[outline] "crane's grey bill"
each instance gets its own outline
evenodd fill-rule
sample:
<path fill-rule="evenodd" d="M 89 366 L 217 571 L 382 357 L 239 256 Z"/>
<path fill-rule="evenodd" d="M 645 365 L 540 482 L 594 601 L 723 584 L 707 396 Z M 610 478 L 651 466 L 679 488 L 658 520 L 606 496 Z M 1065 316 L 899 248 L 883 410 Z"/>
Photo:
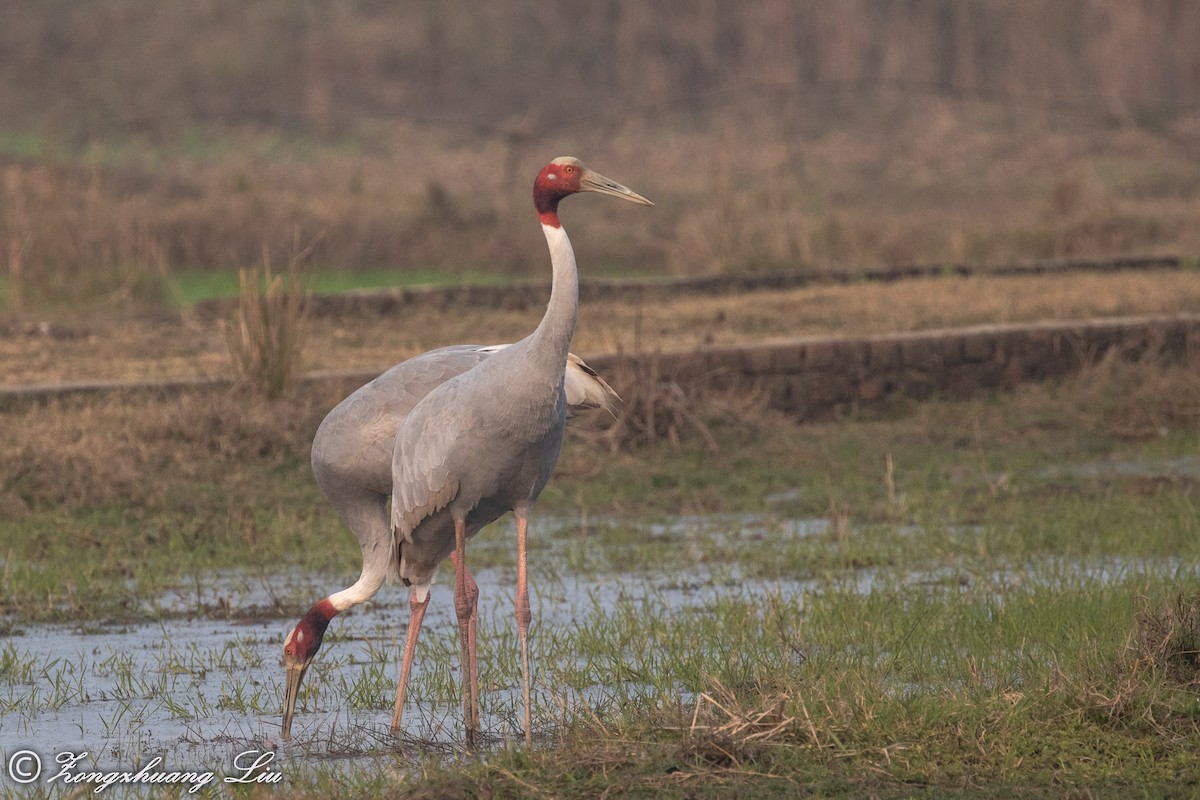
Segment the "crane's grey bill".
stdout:
<path fill-rule="evenodd" d="M 652 202 L 639 194 L 624 186 L 603 176 L 588 170 L 580 180 L 580 190 L 585 191 L 590 191 L 613 196 L 635 203 L 652 206 Z"/>
<path fill-rule="evenodd" d="M 308 664 L 301 665 L 289 664 L 287 668 L 287 674 L 283 721 L 281 735 L 284 740 L 290 739 L 291 733 L 291 725 L 301 683 L 307 670 Z"/>

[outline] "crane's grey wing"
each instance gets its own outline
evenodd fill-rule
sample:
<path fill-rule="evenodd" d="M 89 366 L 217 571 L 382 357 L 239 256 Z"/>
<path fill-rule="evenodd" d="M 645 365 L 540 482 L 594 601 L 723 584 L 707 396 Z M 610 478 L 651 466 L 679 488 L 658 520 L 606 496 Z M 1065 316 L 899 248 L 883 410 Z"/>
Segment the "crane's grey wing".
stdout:
<path fill-rule="evenodd" d="M 393 492 L 392 511 L 392 525 L 395 535 L 407 541 L 412 541 L 412 533 L 424 519 L 450 504 L 458 493 L 459 483 L 456 470 L 461 470 L 464 465 L 451 463 L 455 442 L 465 428 L 470 429 L 470 419 L 454 415 L 449 409 L 457 406 L 452 402 L 423 402 L 414 409 L 397 433 L 394 445 L 392 467 Z M 452 380 L 438 389 L 436 400 L 443 400 L 455 391 L 457 380 Z"/>
<path fill-rule="evenodd" d="M 601 408 L 614 415 L 616 403 L 621 402 L 621 398 L 603 378 L 577 355 L 569 351 L 564 376 L 564 385 L 569 417 L 584 411 Z M 474 349 L 477 353 L 489 355 L 510 346 L 507 343 Z"/>
<path fill-rule="evenodd" d="M 369 395 L 389 398 L 381 404 L 406 415 L 429 393 L 452 378 L 467 371 L 480 363 L 492 354 L 509 345 L 454 345 L 429 351 L 394 366 L 363 387 Z"/>
<path fill-rule="evenodd" d="M 348 396 L 325 417 L 314 438 L 312 452 L 313 471 L 326 494 L 339 494 L 342 486 L 361 486 L 385 495 L 391 493 L 393 444 L 397 431 L 407 416 L 426 395 L 447 381 L 479 364 L 502 346 L 457 345 L 427 352 L 394 366 Z"/>
<path fill-rule="evenodd" d="M 394 435 L 404 419 L 427 394 L 450 379 L 469 370 L 508 345 L 456 345 L 432 350 L 396 365 L 352 393 L 328 414 L 318 430 L 313 446 L 314 462 L 322 462 L 328 466 L 347 465 L 365 459 L 384 468 L 390 468 Z M 610 386 L 576 355 L 569 353 L 565 374 L 565 389 L 571 414 L 594 408 L 604 408 L 612 412 L 614 401 L 621 400 Z"/>
<path fill-rule="evenodd" d="M 452 400 L 455 394 L 466 390 L 463 381 L 470 381 L 468 370 L 433 389 L 438 395 L 416 406 L 400 426 L 393 443 L 392 466 L 393 497 L 392 512 L 393 529 L 407 540 L 422 520 L 448 505 L 458 493 L 460 484 L 456 477 L 464 470 L 469 471 L 476 465 L 451 463 L 457 438 L 470 431 L 472 422 L 470 407 Z M 607 383 L 578 356 L 568 354 L 564 385 L 570 412 L 602 407 L 612 411 L 614 400 L 620 399 Z M 509 345 L 472 349 L 483 358 Z"/>

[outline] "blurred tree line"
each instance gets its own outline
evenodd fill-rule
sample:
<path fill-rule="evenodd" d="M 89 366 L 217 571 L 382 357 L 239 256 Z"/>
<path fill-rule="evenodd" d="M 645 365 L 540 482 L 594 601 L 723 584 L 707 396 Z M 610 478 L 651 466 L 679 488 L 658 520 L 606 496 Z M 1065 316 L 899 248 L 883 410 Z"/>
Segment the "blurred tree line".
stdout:
<path fill-rule="evenodd" d="M 10 130 L 48 129 L 83 137 L 126 131 L 162 135 L 196 123 L 289 125 L 327 133 L 357 118 L 379 116 L 493 126 L 584 121 L 608 108 L 702 110 L 719 94 L 759 89 L 802 91 L 805 87 L 904 84 L 940 92 L 1014 95 L 1026 101 L 1079 104 L 1141 119 L 1195 110 L 1200 104 L 1200 3 L 1182 0 L 751 0 L 732 4 L 713 0 L 500 0 L 467 5 L 433 0 L 255 0 L 98 0 L 29 0 L 0 3 L 0 127 Z"/>

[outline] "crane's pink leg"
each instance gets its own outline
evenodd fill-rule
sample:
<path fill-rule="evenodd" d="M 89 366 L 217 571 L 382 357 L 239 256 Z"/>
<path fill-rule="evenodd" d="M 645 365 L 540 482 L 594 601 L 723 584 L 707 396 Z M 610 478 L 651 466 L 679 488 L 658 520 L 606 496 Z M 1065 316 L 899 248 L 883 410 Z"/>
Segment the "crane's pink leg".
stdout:
<path fill-rule="evenodd" d="M 394 736 L 399 732 L 405 696 L 421 625 L 431 597 L 427 587 L 424 601 L 418 601 L 415 589 L 410 598 L 410 620 L 408 626 L 401 670 L 391 724 L 391 732 Z"/>
<path fill-rule="evenodd" d="M 474 599 L 468 588 L 467 574 L 465 562 L 465 520 L 455 519 L 455 532 L 456 544 L 453 563 L 456 569 L 455 588 L 455 607 L 458 620 L 460 636 L 460 667 L 462 672 L 464 707 L 464 723 L 467 748 L 475 748 L 475 734 L 478 728 L 478 708 L 474 690 L 474 679 L 475 667 L 470 635 L 477 597 L 477 588 Z"/>
<path fill-rule="evenodd" d="M 479 713 L 478 708 L 479 696 L 477 676 L 476 636 L 477 624 L 477 607 L 479 592 L 477 584 L 470 571 L 464 564 L 463 571 L 465 578 L 464 583 L 471 607 L 468 629 L 468 649 L 470 666 L 469 671 L 472 696 L 474 698 L 473 721 L 475 729 L 479 727 Z M 451 553 L 451 560 L 457 571 L 458 561 L 456 553 Z"/>
<path fill-rule="evenodd" d="M 527 537 L 527 517 L 523 514 L 515 514 L 517 531 L 517 557 L 518 581 L 515 612 L 518 626 L 523 684 L 524 716 L 524 732 L 527 747 L 532 747 L 530 678 L 527 643 L 527 637 L 532 615 L 528 596 L 526 547 Z"/>

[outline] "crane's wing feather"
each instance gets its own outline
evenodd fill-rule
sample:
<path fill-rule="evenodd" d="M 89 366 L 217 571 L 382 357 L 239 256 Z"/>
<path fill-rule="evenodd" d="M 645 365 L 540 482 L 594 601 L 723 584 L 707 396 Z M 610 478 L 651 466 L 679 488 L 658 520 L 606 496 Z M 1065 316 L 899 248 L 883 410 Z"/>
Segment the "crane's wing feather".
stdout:
<path fill-rule="evenodd" d="M 477 420 L 474 410 L 481 397 L 469 402 L 465 394 L 478 394 L 471 385 L 470 370 L 465 370 L 432 388 L 400 421 L 395 432 L 391 457 L 391 529 L 400 549 L 400 575 L 407 580 L 418 584 L 445 554 L 445 537 L 449 518 L 444 510 L 454 503 L 464 485 L 478 486 L 480 464 L 466 454 L 486 460 L 475 442 L 470 449 L 460 446 L 482 422 Z M 575 355 L 571 354 L 566 365 L 564 385 L 571 412 L 600 407 L 611 409 L 618 397 L 608 384 Z M 471 349 L 480 362 L 507 345 Z"/>
<path fill-rule="evenodd" d="M 392 469 L 393 486 L 392 527 L 398 536 L 410 542 L 412 533 L 425 518 L 448 505 L 458 493 L 459 483 L 455 476 L 456 465 L 450 461 L 456 439 L 469 421 L 450 417 L 444 404 L 422 403 L 411 413 L 395 436 Z M 454 386 L 446 386 L 441 392 L 453 391 Z"/>

